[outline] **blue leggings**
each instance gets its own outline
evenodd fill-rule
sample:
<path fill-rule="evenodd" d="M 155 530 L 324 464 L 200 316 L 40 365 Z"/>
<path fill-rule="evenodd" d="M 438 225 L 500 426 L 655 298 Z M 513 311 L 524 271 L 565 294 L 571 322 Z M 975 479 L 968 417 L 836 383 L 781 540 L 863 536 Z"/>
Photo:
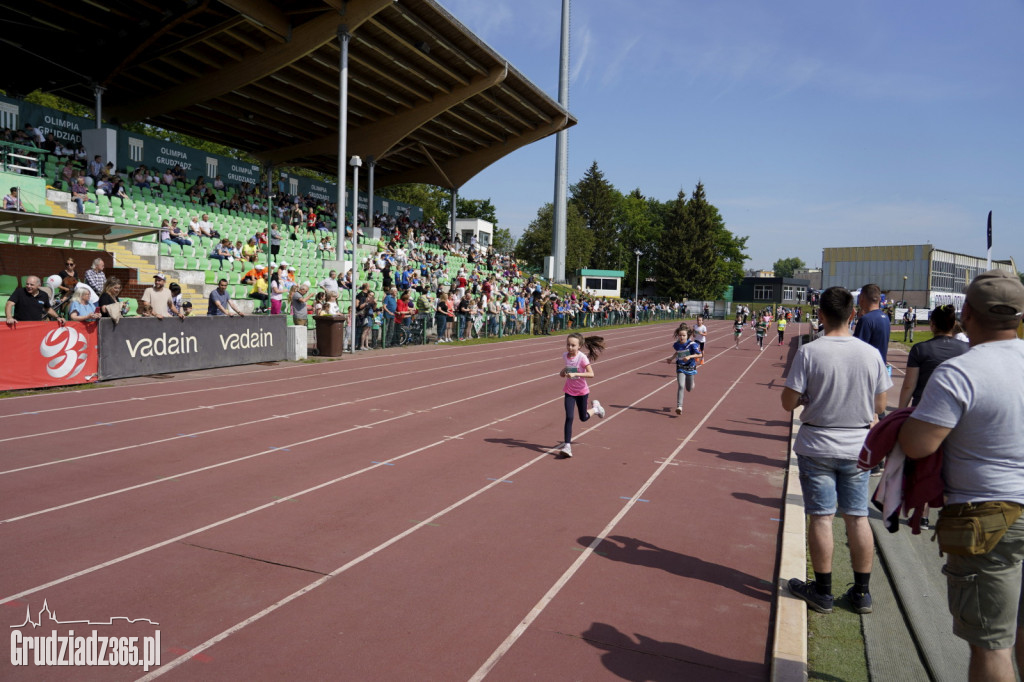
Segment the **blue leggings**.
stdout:
<path fill-rule="evenodd" d="M 578 410 L 581 422 L 585 422 L 591 418 L 587 407 L 589 394 L 578 396 L 573 396 L 568 394 L 564 394 L 564 404 L 566 416 L 564 428 L 564 443 L 571 443 L 572 437 L 572 429 L 574 417 L 573 413 L 574 407 Z"/>

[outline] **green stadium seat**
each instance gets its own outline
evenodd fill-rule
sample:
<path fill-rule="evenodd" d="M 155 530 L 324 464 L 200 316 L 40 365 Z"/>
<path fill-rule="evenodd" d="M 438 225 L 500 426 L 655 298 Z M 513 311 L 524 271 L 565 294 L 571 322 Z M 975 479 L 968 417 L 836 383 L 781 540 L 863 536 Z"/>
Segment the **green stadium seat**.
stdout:
<path fill-rule="evenodd" d="M 209 285 L 217 285 L 220 273 L 212 269 L 208 269 L 205 273 L 205 283 Z"/>
<path fill-rule="evenodd" d="M 10 275 L 0 275 L 0 294 L 7 296 L 12 295 L 19 285 L 17 277 Z"/>

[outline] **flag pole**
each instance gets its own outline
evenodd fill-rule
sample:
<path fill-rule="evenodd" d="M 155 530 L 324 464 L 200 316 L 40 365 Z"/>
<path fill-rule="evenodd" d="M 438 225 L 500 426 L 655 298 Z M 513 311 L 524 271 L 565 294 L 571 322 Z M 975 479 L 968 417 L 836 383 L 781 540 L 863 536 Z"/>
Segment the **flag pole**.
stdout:
<path fill-rule="evenodd" d="M 989 210 L 987 224 L 987 254 L 986 271 L 991 269 L 992 238 L 992 211 Z"/>

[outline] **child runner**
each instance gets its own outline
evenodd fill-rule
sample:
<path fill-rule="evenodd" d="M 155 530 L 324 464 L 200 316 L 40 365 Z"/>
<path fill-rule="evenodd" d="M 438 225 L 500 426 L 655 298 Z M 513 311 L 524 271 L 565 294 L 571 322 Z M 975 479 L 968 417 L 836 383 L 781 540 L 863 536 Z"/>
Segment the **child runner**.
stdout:
<path fill-rule="evenodd" d="M 764 337 L 766 332 L 767 324 L 764 316 L 759 316 L 756 322 L 755 329 L 756 340 L 762 352 L 764 347 L 763 345 Z"/>
<path fill-rule="evenodd" d="M 783 344 L 784 335 L 787 324 L 787 319 L 785 315 L 780 315 L 778 321 L 777 325 L 778 335 L 778 345 L 782 346 Z"/>
<path fill-rule="evenodd" d="M 566 417 L 564 427 L 564 441 L 558 450 L 566 457 L 572 457 L 571 444 L 574 407 L 578 410 L 581 422 L 589 420 L 591 416 L 596 415 L 600 418 L 605 417 L 605 410 L 597 400 L 593 401 L 593 407 L 587 409 L 589 389 L 586 379 L 594 377 L 592 363 L 605 348 L 602 337 L 594 336 L 584 337 L 578 333 L 570 333 L 566 339 L 566 351 L 563 355 L 563 368 L 558 375 L 566 379 L 564 386 L 564 405 Z M 581 350 L 581 346 L 587 346 L 585 355 Z"/>
<path fill-rule="evenodd" d="M 697 361 L 702 355 L 699 343 L 690 336 L 691 332 L 687 324 L 682 322 L 676 330 L 676 340 L 673 345 L 674 353 L 664 361 L 669 364 L 675 362 L 676 366 L 677 390 L 677 399 L 676 414 L 681 415 L 683 411 L 684 391 L 689 392 L 694 388 L 697 371 Z"/>
<path fill-rule="evenodd" d="M 699 360 L 699 364 L 704 364 L 703 357 L 705 346 L 707 332 L 707 328 L 703 320 L 703 316 L 697 315 L 696 322 L 692 330 L 692 334 L 696 342 L 699 344 L 701 356 Z"/>
<path fill-rule="evenodd" d="M 743 320 L 743 315 L 738 312 L 734 324 L 734 339 L 735 347 L 738 349 L 744 325 Z"/>

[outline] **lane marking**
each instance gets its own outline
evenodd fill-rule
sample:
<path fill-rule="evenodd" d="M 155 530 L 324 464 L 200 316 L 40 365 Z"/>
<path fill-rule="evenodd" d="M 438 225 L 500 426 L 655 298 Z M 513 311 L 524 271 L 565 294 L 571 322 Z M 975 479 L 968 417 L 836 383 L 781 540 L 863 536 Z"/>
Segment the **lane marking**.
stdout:
<path fill-rule="evenodd" d="M 717 410 L 755 364 L 760 356 L 760 352 L 751 361 L 745 369 L 688 435 L 684 441 L 678 445 L 666 459 L 666 464 L 662 464 L 637 491 L 573 563 L 542 597 L 521 622 L 495 650 L 470 679 L 470 682 L 478 682 L 484 679 L 487 675 L 519 639 L 526 630 L 540 615 L 581 567 L 601 542 L 603 542 L 647 490 L 667 468 L 667 463 L 675 458 Z"/>

